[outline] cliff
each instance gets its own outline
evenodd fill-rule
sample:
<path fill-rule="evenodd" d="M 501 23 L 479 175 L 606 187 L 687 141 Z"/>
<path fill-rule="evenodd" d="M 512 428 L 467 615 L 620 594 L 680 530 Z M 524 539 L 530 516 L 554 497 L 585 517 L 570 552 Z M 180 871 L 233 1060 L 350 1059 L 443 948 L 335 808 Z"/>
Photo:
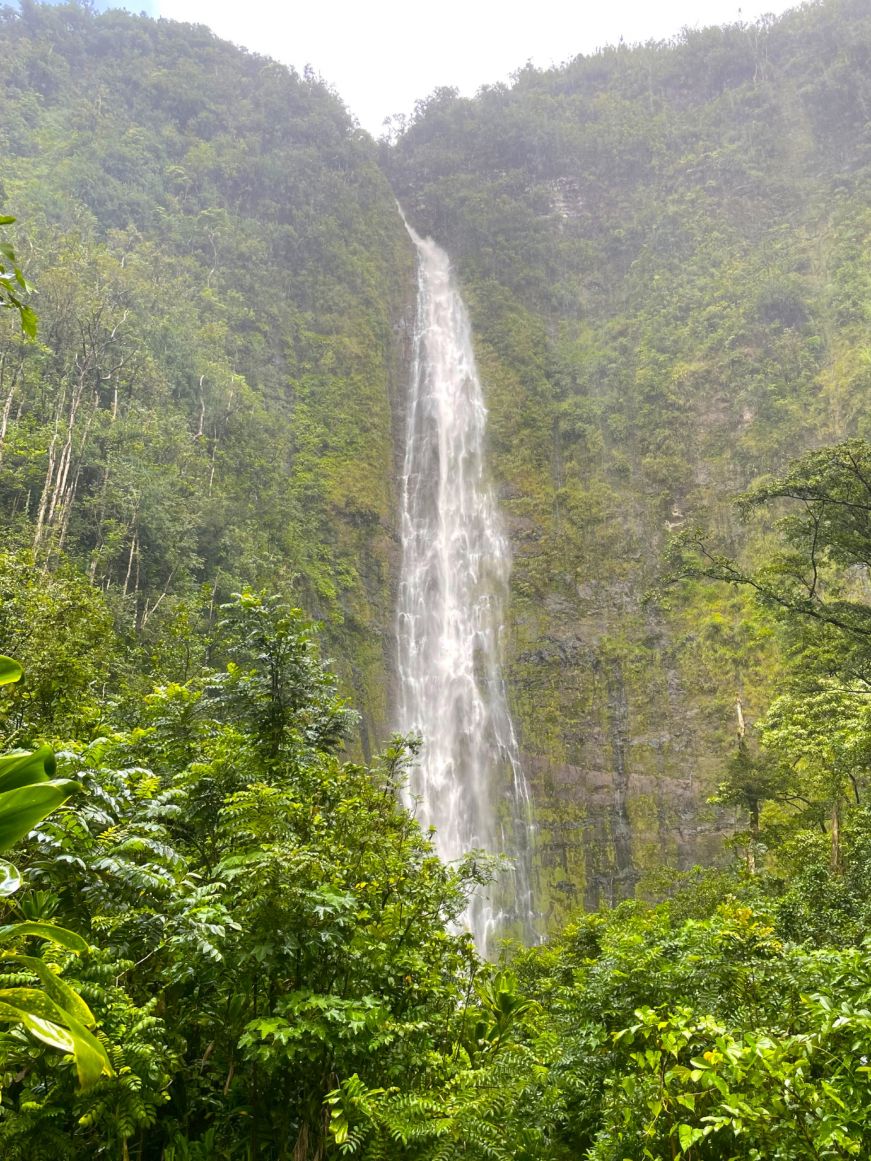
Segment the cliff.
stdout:
<path fill-rule="evenodd" d="M 806 447 L 865 431 L 868 370 L 863 353 L 868 317 L 868 216 L 871 19 L 864 3 L 830 0 L 761 24 L 688 32 L 675 43 L 613 48 L 545 73 L 524 68 L 511 86 L 486 89 L 471 101 L 443 89 L 424 102 L 398 142 L 382 158 L 417 230 L 430 233 L 455 257 L 469 302 L 490 406 L 492 462 L 510 524 L 514 554 L 509 682 L 527 765 L 535 774 L 550 913 L 576 900 L 590 906 L 628 896 L 664 861 L 681 869 L 716 858 L 730 821 L 705 804 L 736 741 L 736 698 L 753 718 L 778 670 L 765 619 L 748 600 L 719 587 L 669 585 L 662 554 L 670 534 L 699 524 L 732 553 L 757 551 L 730 508 L 734 494 Z"/>
<path fill-rule="evenodd" d="M 861 0 L 825 0 L 763 24 L 691 32 L 673 43 L 609 49 L 544 73 L 531 68 L 468 101 L 443 90 L 424 101 L 398 140 L 374 145 L 323 84 L 220 42 L 205 29 L 67 6 L 0 12 L 0 43 L 7 66 L 2 122 L 3 208 L 18 215 L 16 246 L 39 293 L 40 345 L 26 348 L 7 319 L 2 334 L 0 503 L 6 549 L 33 549 L 50 568 L 67 559 L 97 587 L 149 680 L 184 679 L 191 649 L 207 651 L 217 603 L 245 583 L 288 593 L 324 624 L 329 650 L 362 717 L 359 749 L 368 755 L 390 729 L 396 561 L 396 479 L 414 289 L 413 256 L 393 199 L 452 255 L 470 309 L 489 410 L 490 459 L 514 550 L 507 669 L 510 698 L 537 804 L 543 906 L 554 923 L 569 908 L 654 890 L 658 868 L 718 859 L 731 819 L 706 803 L 734 746 L 736 698 L 750 718 L 764 705 L 778 666 L 765 616 L 742 594 L 670 581 L 662 558 L 670 533 L 702 524 L 725 549 L 752 557 L 762 545 L 735 521 L 730 498 L 802 449 L 867 429 L 871 14 Z"/>

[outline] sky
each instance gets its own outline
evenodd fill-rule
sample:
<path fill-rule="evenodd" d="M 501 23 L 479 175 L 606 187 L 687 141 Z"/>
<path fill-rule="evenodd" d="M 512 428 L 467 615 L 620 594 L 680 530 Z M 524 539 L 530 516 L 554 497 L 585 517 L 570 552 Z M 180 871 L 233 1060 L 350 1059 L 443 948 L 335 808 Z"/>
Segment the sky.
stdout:
<path fill-rule="evenodd" d="M 207 24 L 221 37 L 302 70 L 308 63 L 338 94 L 363 127 L 376 136 L 381 135 L 386 116 L 411 113 L 415 103 L 442 85 L 455 87 L 468 96 L 484 85 L 505 81 L 528 61 L 545 68 L 623 39 L 628 43 L 670 38 L 685 28 L 740 21 L 753 22 L 765 13 L 781 14 L 800 0 L 428 0 L 163 0 L 99 0 L 98 7 L 118 6 L 187 22 Z"/>

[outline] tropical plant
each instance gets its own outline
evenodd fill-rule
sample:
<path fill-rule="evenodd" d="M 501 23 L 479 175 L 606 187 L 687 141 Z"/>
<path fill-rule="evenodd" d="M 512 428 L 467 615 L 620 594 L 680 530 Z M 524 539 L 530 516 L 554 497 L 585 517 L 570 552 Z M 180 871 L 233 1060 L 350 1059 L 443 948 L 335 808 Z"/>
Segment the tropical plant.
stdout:
<path fill-rule="evenodd" d="M 8 242 L 0 240 L 0 309 L 11 309 L 17 312 L 22 330 L 27 338 L 31 340 L 36 338 L 38 322 L 35 312 L 20 296 L 33 292 L 19 266 L 13 246 Z M 0 227 L 10 226 L 17 220 L 14 216 L 0 215 Z"/>
<path fill-rule="evenodd" d="M 81 1086 L 94 1085 L 103 1074 L 111 1075 L 112 1067 L 105 1048 L 92 1033 L 97 1021 L 83 998 L 59 975 L 67 952 L 77 956 L 89 950 L 87 942 L 78 934 L 48 922 L 22 920 L 9 923 L 0 928 L 0 971 L 4 976 L 23 975 L 25 982 L 34 979 L 39 986 L 15 981 L 0 989 L 0 1021 L 19 1026 L 44 1043 L 73 1057 Z M 55 758 L 50 749 L 44 747 L 34 752 L 14 752 L 0 758 L 0 851 L 11 848 L 41 821 L 66 801 L 77 788 L 73 781 L 55 778 Z M 7 900 L 21 888 L 21 876 L 12 864 L 0 860 L 0 895 Z M 0 657 L 0 686 L 19 681 L 23 674 L 18 663 L 7 657 Z M 41 954 L 34 954 L 30 949 L 33 939 L 42 942 Z"/>

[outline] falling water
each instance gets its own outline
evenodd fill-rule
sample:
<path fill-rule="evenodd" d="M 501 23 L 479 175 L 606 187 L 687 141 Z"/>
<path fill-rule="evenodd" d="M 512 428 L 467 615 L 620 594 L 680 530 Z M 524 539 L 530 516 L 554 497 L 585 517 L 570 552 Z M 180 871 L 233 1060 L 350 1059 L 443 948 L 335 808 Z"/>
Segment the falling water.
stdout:
<path fill-rule="evenodd" d="M 509 570 L 508 547 L 484 468 L 486 412 L 475 362 L 467 311 L 453 281 L 448 257 L 431 239 L 422 239 L 408 226 L 418 253 L 418 297 L 401 498 L 402 565 L 398 611 L 400 729 L 421 734 L 425 746 L 408 790 L 423 825 L 435 827 L 437 851 L 449 863 L 475 849 L 510 857 L 488 887 L 480 888 L 470 901 L 466 921 L 482 953 L 503 933 L 534 938 L 530 867 L 531 828 L 529 790 L 522 771 L 500 666 L 500 641 Z"/>

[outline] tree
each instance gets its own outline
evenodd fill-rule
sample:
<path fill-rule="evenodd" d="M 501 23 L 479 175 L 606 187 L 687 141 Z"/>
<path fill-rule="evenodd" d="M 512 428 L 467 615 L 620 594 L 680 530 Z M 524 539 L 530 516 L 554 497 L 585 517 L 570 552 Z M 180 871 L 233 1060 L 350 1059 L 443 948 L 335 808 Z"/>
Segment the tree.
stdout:
<path fill-rule="evenodd" d="M 793 649 L 803 656 L 814 655 L 813 675 L 823 674 L 871 692 L 871 606 L 863 590 L 864 571 L 871 567 L 871 443 L 856 439 L 812 452 L 791 464 L 784 475 L 766 479 L 741 496 L 737 505 L 745 517 L 760 509 L 790 507 L 776 524 L 782 545 L 762 567 L 752 572 L 713 549 L 699 531 L 676 536 L 672 551 L 682 575 L 715 579 L 752 587 L 764 605 L 775 611 L 791 629 Z"/>
<path fill-rule="evenodd" d="M 117 1081 L 106 1081 L 88 1133 L 69 1123 L 70 1090 L 57 1079 L 43 1095 L 23 1094 L 42 1111 L 33 1128 L 62 1125 L 64 1145 L 77 1160 L 100 1132 L 111 1132 L 146 1151 L 165 1141 L 182 1157 L 186 1148 L 223 1161 L 248 1154 L 263 1159 L 321 1159 L 329 1143 L 327 1095 L 352 1076 L 368 1087 L 403 1083 L 438 1058 L 448 1061 L 460 1030 L 462 1005 L 480 965 L 468 936 L 449 932 L 466 906 L 467 872 L 443 867 L 417 823 L 398 803 L 411 755 L 399 739 L 368 767 L 343 761 L 339 751 L 350 716 L 318 654 L 310 623 L 276 597 L 247 592 L 227 603 L 213 642 L 214 654 L 228 658 L 227 666 L 153 691 L 138 705 L 128 702 L 129 724 L 68 745 L 66 761 L 88 793 L 41 827 L 27 853 L 28 875 L 54 903 L 56 917 L 99 939 L 104 965 L 123 986 L 107 995 L 106 1035 L 113 1041 Z M 26 1158 L 31 1135 L 10 1156 Z"/>
<path fill-rule="evenodd" d="M 749 588 L 776 620 L 787 660 L 782 689 L 758 724 L 762 752 L 751 759 L 744 739 L 720 793 L 720 800 L 740 803 L 750 814 L 751 832 L 758 831 L 759 807 L 764 800 L 778 799 L 796 809 L 796 830 L 808 826 L 829 834 L 831 871 L 843 871 L 842 831 L 844 810 L 862 801 L 871 751 L 871 722 L 868 699 L 871 694 L 871 608 L 866 589 L 871 559 L 871 444 L 857 438 L 814 451 L 793 462 L 783 475 L 763 480 L 738 499 L 744 516 L 774 510 L 779 543 L 759 567 L 751 570 L 711 548 L 700 532 L 680 533 L 671 547 L 680 575 L 720 580 Z"/>
<path fill-rule="evenodd" d="M 0 987 L 0 1022 L 19 1024 L 39 1041 L 74 1057 L 81 1086 L 93 1085 L 112 1070 L 105 1048 L 91 1032 L 97 1022 L 85 1001 L 60 975 L 55 965 L 57 952 L 79 954 L 88 950 L 88 943 L 76 933 L 50 923 L 23 920 L 0 927 L 0 972 L 34 976 L 39 986 L 12 981 L 10 986 Z M 76 788 L 75 782 L 55 778 L 55 761 L 52 752 L 46 747 L 34 752 L 15 751 L 0 758 L 0 851 L 16 845 L 34 826 L 64 803 Z M 7 900 L 21 888 L 21 876 L 13 865 L 0 859 L 0 897 Z M 23 674 L 20 665 L 8 657 L 0 657 L 0 685 L 18 682 Z M 42 940 L 44 952 L 35 956 L 29 946 L 31 939 Z"/>
<path fill-rule="evenodd" d="M 783 771 L 776 762 L 767 757 L 752 753 L 746 735 L 742 732 L 735 751 L 726 764 L 726 776 L 710 801 L 718 805 L 732 805 L 740 807 L 747 814 L 748 826 L 746 837 L 746 861 L 748 873 L 756 873 L 760 839 L 760 816 L 763 805 L 767 802 L 783 797 L 785 780 Z"/>

